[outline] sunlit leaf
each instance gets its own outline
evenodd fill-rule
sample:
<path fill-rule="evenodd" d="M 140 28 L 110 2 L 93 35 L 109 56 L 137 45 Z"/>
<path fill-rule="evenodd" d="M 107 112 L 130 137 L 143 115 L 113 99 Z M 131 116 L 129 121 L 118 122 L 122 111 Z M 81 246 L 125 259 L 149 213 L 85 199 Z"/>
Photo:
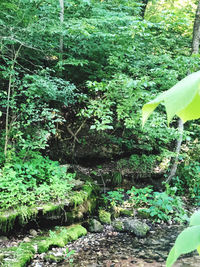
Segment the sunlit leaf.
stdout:
<path fill-rule="evenodd" d="M 200 210 L 197 211 L 191 216 L 190 221 L 190 226 L 200 225 Z"/>
<path fill-rule="evenodd" d="M 197 248 L 197 250 L 200 256 L 200 244 Z"/>
<path fill-rule="evenodd" d="M 189 120 L 196 119 L 200 118 L 200 70 L 186 77 L 170 89 L 157 97 L 153 100 L 143 106 L 142 113 L 142 121 L 144 126 L 146 121 L 151 114 L 160 103 L 164 104 L 166 108 L 168 124 L 175 114 L 178 116 L 185 122 Z"/>
<path fill-rule="evenodd" d="M 185 229 L 185 230 L 181 232 L 177 238 L 175 243 L 168 256 L 166 264 L 166 267 L 171 267 L 173 263 L 177 260 L 178 257 L 182 254 L 188 253 L 196 249 L 200 246 L 200 225 L 196 225 L 198 226 L 193 226 Z"/>

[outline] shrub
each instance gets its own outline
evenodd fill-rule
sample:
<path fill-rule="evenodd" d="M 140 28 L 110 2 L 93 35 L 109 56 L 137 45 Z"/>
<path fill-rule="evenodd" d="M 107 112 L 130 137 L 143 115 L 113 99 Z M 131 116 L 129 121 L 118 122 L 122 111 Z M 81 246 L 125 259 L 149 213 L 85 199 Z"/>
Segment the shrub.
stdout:
<path fill-rule="evenodd" d="M 59 199 L 63 199 L 66 195 L 73 187 L 72 181 L 74 177 L 74 174 L 66 173 L 66 168 L 60 167 L 58 162 L 52 161 L 48 158 L 43 156 L 38 152 L 30 152 L 20 151 L 17 156 L 13 152 L 9 154 L 9 159 L 2 168 L 0 174 L 1 177 L 0 182 L 0 205 L 2 209 L 16 208 L 21 205 L 26 205 L 28 206 L 37 204 L 40 202 L 45 202 L 50 200 Z"/>

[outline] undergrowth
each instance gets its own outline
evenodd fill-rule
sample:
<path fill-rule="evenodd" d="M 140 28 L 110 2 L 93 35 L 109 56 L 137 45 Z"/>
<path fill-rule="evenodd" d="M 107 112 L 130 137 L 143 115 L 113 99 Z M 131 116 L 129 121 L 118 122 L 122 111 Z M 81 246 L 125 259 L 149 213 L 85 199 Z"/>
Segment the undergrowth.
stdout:
<path fill-rule="evenodd" d="M 115 191 L 110 191 L 103 195 L 103 199 L 108 208 L 111 209 L 115 208 L 118 206 L 132 208 L 145 217 L 150 218 L 155 222 L 159 222 L 163 221 L 167 222 L 172 221 L 180 222 L 181 223 L 188 220 L 187 212 L 184 208 L 184 204 L 180 197 L 175 195 L 175 192 L 167 187 L 164 192 L 154 192 L 151 186 L 144 187 L 139 189 L 133 186 L 131 189 L 125 192 L 123 189 L 118 189 Z"/>
<path fill-rule="evenodd" d="M 4 164 L 0 170 L 0 206 L 2 210 L 4 210 L 12 208 L 16 208 L 20 206 L 31 206 L 43 202 L 47 202 L 51 200 L 60 200 L 65 198 L 68 193 L 72 190 L 73 186 L 73 178 L 75 178 L 75 174 L 67 173 L 66 167 L 61 167 L 58 162 L 50 160 L 48 157 L 44 157 L 38 152 L 31 151 L 27 152 L 22 150 L 17 155 L 14 151 L 10 152 L 8 160 Z"/>

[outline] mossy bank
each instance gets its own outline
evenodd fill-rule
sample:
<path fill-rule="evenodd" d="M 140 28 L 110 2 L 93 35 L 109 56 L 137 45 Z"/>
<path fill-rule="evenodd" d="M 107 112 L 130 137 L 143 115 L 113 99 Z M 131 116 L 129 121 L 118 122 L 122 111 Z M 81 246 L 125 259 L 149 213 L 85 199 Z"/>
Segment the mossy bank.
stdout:
<path fill-rule="evenodd" d="M 73 225 L 66 227 L 55 227 L 54 231 L 50 230 L 46 235 L 32 238 L 29 242 L 22 242 L 17 246 L 12 247 L 1 250 L 0 255 L 0 266 L 9 267 L 23 267 L 28 265 L 33 258 L 36 253 L 44 253 L 53 247 L 64 247 L 68 242 L 73 241 L 77 239 L 82 236 L 87 234 L 87 230 L 79 224 L 75 224 L 77 225 Z M 64 261 L 64 255 L 63 258 Z"/>
<path fill-rule="evenodd" d="M 90 183 L 86 183 L 79 191 L 73 191 L 64 201 L 57 203 L 50 203 L 42 204 L 38 206 L 30 207 L 21 207 L 16 210 L 12 210 L 3 212 L 0 212 L 0 235 L 7 235 L 15 231 L 15 232 L 19 230 L 23 227 L 23 229 L 36 226 L 42 227 L 60 225 L 69 225 L 75 222 L 77 222 L 84 218 L 85 215 L 94 211 L 96 206 L 96 197 L 98 189 Z"/>

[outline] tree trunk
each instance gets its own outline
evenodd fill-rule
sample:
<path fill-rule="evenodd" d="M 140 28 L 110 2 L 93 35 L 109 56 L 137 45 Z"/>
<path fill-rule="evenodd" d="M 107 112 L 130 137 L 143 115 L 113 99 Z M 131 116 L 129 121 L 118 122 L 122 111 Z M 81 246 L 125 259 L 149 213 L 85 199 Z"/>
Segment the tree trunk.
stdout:
<path fill-rule="evenodd" d="M 192 49 L 191 54 L 197 54 L 199 53 L 200 35 L 200 0 L 199 1 L 197 7 L 194 23 L 193 30 Z M 178 124 L 178 130 L 180 134 L 179 139 L 177 139 L 176 148 L 176 156 L 174 160 L 174 162 L 170 171 L 169 177 L 167 178 L 166 183 L 169 183 L 176 174 L 176 172 L 178 164 L 178 158 L 180 153 L 183 136 L 184 125 L 181 119 L 179 119 Z M 188 70 L 188 74 L 190 74 L 190 70 Z"/>
<path fill-rule="evenodd" d="M 193 33 L 192 48 L 192 54 L 198 54 L 199 52 L 199 48 L 200 32 L 200 2 L 199 0 L 197 7 L 195 18 L 193 29 Z"/>
<path fill-rule="evenodd" d="M 59 0 L 60 4 L 60 20 L 61 26 L 63 24 L 64 20 L 64 0 Z M 60 53 L 63 53 L 63 34 L 61 34 L 60 37 Z"/>
<path fill-rule="evenodd" d="M 5 132 L 6 130 L 5 136 L 5 138 L 4 153 L 6 159 L 7 154 L 9 139 L 9 131 L 10 133 L 9 126 L 10 108 L 10 106 L 11 90 L 13 83 L 13 78 L 14 74 L 13 73 L 16 61 L 20 51 L 22 47 L 22 45 L 21 43 L 18 49 L 14 55 L 13 58 L 13 60 L 10 71 L 9 80 L 7 95 L 7 99 L 6 116 L 6 121 Z M 12 125 L 10 125 L 10 130 L 12 127 Z"/>
<path fill-rule="evenodd" d="M 177 138 L 176 147 L 176 152 L 175 150 L 176 155 L 174 161 L 174 162 L 170 171 L 170 173 L 166 181 L 166 183 L 169 183 L 174 176 L 175 176 L 178 164 L 178 158 L 180 153 L 181 147 L 183 136 L 184 125 L 182 120 L 180 118 L 178 121 L 178 130 L 180 135 L 178 139 Z"/>
<path fill-rule="evenodd" d="M 142 18 L 144 18 L 147 5 L 149 0 L 142 0 L 142 2 L 141 13 L 140 13 Z"/>

